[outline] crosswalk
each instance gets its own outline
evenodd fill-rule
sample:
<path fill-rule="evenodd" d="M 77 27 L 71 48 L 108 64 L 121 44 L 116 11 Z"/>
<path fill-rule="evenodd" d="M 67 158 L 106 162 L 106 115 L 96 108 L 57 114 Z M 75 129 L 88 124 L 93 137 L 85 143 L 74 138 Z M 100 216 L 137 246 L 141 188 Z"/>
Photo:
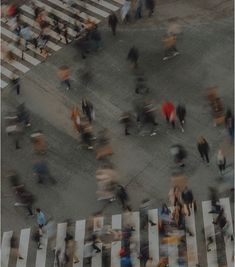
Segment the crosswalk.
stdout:
<path fill-rule="evenodd" d="M 134 229 L 131 240 L 131 254 L 134 267 L 140 267 L 140 261 L 139 257 L 141 240 L 140 221 L 140 216 L 139 212 L 128 212 L 128 213 L 112 215 L 111 220 L 110 231 L 120 232 L 122 228 L 131 225 Z M 41 249 L 37 249 L 35 263 L 28 262 L 28 255 L 33 249 L 36 250 L 31 237 L 32 233 L 31 228 L 21 230 L 19 238 L 19 252 L 23 259 L 17 259 L 16 266 L 21 267 L 31 266 L 42 267 L 47 266 L 47 258 L 49 249 L 47 235 L 45 230 L 43 235 Z M 207 258 L 207 267 L 213 267 L 219 266 L 218 253 L 216 246 L 216 232 L 214 224 L 212 222 L 215 216 L 211 212 L 211 201 L 202 201 L 202 207 L 203 221 L 206 244 L 200 244 L 200 246 L 205 246 L 205 254 Z M 186 216 L 186 231 L 182 230 L 176 230 L 168 234 L 167 238 L 173 238 L 177 232 L 178 237 L 184 236 L 186 241 L 187 253 L 187 266 L 192 267 L 200 266 L 200 258 L 198 255 L 196 227 L 197 218 L 192 208 L 190 216 Z M 147 229 L 148 233 L 149 255 L 157 265 L 161 257 L 161 248 L 162 244 L 159 229 L 159 209 L 152 209 L 148 211 L 148 217 L 154 224 L 149 223 Z M 76 242 L 75 254 L 80 261 L 73 263 L 73 267 L 83 267 L 86 256 L 86 247 L 92 247 L 90 242 L 86 240 L 86 220 L 79 220 L 72 226 L 74 229 L 74 239 Z M 228 235 L 224 235 L 226 260 L 228 267 L 234 266 L 234 244 L 230 237 L 233 235 L 233 224 L 229 199 L 227 198 L 221 198 L 220 203 L 224 210 L 228 224 L 227 231 Z M 10 260 L 10 240 L 14 231 L 3 232 L 1 248 L 1 267 L 8 267 Z M 119 235 L 114 238 L 109 244 L 111 258 L 110 267 L 121 267 L 119 252 L 122 242 Z M 65 241 L 66 233 L 69 227 L 67 223 L 58 223 L 55 241 L 55 251 L 65 251 Z M 167 243 L 168 257 L 168 261 L 169 267 L 181 266 L 178 260 L 180 252 L 177 243 L 176 241 Z M 103 245 L 107 246 L 107 243 L 100 243 L 105 241 L 100 240 L 95 244 L 101 251 L 100 253 L 91 253 L 90 256 L 92 256 L 91 263 L 91 267 L 102 267 L 102 252 Z M 105 228 L 105 220 L 108 218 L 100 217 L 95 217 L 93 221 L 93 231 L 99 235 Z M 210 236 L 214 241 L 211 245 L 208 242 Z M 53 265 L 56 266 L 56 254 Z"/>
<path fill-rule="evenodd" d="M 70 42 L 75 38 L 76 34 L 74 29 L 75 21 L 79 21 L 82 24 L 88 20 L 92 21 L 98 24 L 104 19 L 106 19 L 111 13 L 119 10 L 124 3 L 124 0 L 73 0 L 73 5 L 69 4 L 70 0 L 33 0 L 35 6 L 39 7 L 46 11 L 45 16 L 45 20 L 51 25 L 53 25 L 52 15 L 59 17 L 60 21 L 67 24 L 68 36 L 68 41 Z M 1 76 L 0 85 L 2 89 L 8 86 L 11 81 L 13 73 L 19 76 L 23 75 L 35 66 L 36 66 L 45 60 L 48 57 L 42 53 L 39 48 L 35 48 L 33 44 L 29 43 L 26 52 L 23 43 L 21 49 L 16 46 L 18 39 L 17 34 L 13 32 L 11 27 L 12 25 L 11 21 L 2 17 L 1 22 Z M 24 23 L 30 26 L 33 36 L 37 37 L 40 31 L 40 27 L 34 19 L 34 11 L 30 5 L 23 4 L 20 7 L 21 14 L 19 19 Z M 50 40 L 46 44 L 49 56 L 58 51 L 66 44 L 65 38 L 59 39 L 61 38 L 57 32 L 50 28 L 47 33 L 50 37 Z M 9 46 L 11 51 L 14 55 L 14 59 L 8 59 L 5 52 L 9 50 Z M 22 56 L 22 50 L 24 51 Z"/>

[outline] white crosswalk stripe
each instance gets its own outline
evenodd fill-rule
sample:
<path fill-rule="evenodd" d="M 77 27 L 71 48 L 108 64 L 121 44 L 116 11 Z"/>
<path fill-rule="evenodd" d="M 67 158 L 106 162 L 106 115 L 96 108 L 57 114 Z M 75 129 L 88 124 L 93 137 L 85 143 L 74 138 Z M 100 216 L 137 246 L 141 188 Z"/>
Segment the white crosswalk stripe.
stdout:
<path fill-rule="evenodd" d="M 121 236 L 119 231 L 127 226 L 131 226 L 134 228 L 131 239 L 131 247 L 133 266 L 140 266 L 139 256 L 140 248 L 140 216 L 139 212 L 125 212 L 127 213 L 112 215 L 112 229 L 116 234 L 116 239 L 111 242 L 111 263 L 110 267 L 120 267 L 121 265 L 119 253 L 121 248 L 121 242 L 119 239 Z M 197 253 L 196 224 L 197 221 L 193 209 L 191 209 L 191 215 L 185 217 L 186 221 L 186 230 L 175 230 L 167 236 L 169 242 L 167 246 L 168 254 L 169 266 L 174 267 L 179 266 L 178 258 L 179 254 L 179 250 L 177 246 L 177 239 L 186 235 L 187 255 L 187 266 L 194 267 L 201 263 Z M 85 243 L 85 238 L 86 220 L 78 220 L 75 225 L 75 234 L 74 238 L 76 242 L 76 249 L 75 254 L 79 257 L 79 262 L 73 263 L 73 267 L 82 267 L 84 264 L 84 257 L 91 257 L 91 267 L 102 267 L 102 243 L 98 242 L 95 244 L 101 249 L 101 253 L 94 253 L 95 251 L 92 247 L 92 243 Z M 203 201 L 202 205 L 203 223 L 205 231 L 206 243 L 201 245 L 209 248 L 209 251 L 204 250 L 207 255 L 207 267 L 218 266 L 218 262 L 216 246 L 215 231 L 214 225 L 212 224 L 213 216 L 210 212 L 212 208 L 211 201 Z M 24 258 L 23 260 L 17 259 L 17 267 L 33 266 L 40 267 L 45 267 L 46 258 L 50 253 L 47 254 L 47 234 L 45 233 L 41 244 L 42 249 L 36 251 L 36 260 L 34 266 L 27 262 L 27 256 L 32 249 L 36 249 L 35 246 L 29 246 L 30 229 L 21 230 L 19 245 L 19 253 Z M 153 262 L 157 264 L 160 258 L 159 235 L 159 220 L 158 209 L 153 209 L 148 211 L 148 218 L 154 225 L 148 224 L 149 255 L 153 258 Z M 230 238 L 233 233 L 233 225 L 229 199 L 224 197 L 219 201 L 224 210 L 225 215 L 228 222 L 227 235 L 225 235 L 225 250 L 227 261 L 227 266 L 230 267 L 234 266 L 233 255 L 233 243 Z M 2 253 L 1 262 L 3 267 L 8 267 L 9 263 L 10 247 L 10 241 L 13 231 L 3 233 L 1 249 Z M 65 240 L 67 228 L 67 223 L 60 223 L 57 225 L 56 246 L 56 251 L 60 250 L 65 253 Z M 93 229 L 97 234 L 98 238 L 103 231 L 104 227 L 104 216 L 94 218 L 93 225 Z M 85 250 L 85 246 L 89 246 L 89 255 L 86 256 Z M 208 245 L 208 237 L 212 237 L 213 243 Z"/>
<path fill-rule="evenodd" d="M 150 221 L 154 223 L 157 225 L 154 225 L 148 224 L 148 229 L 149 247 L 149 254 L 150 256 L 156 264 L 158 263 L 159 259 L 159 242 L 158 223 L 158 209 L 152 209 L 154 210 L 149 210 L 148 213 L 149 220 L 152 220 Z"/>
<path fill-rule="evenodd" d="M 211 213 L 208 213 L 212 210 L 211 201 L 203 201 L 202 204 L 203 215 L 204 227 L 205 237 L 206 241 L 207 253 L 207 259 L 208 267 L 216 267 L 218 266 L 217 255 L 217 249 L 215 239 L 215 231 L 214 226 L 212 222 L 213 221 L 213 217 Z M 211 245 L 208 239 L 208 238 L 212 238 L 212 243 Z"/>
<path fill-rule="evenodd" d="M 222 198 L 224 199 L 220 199 L 220 203 L 224 210 L 225 216 L 228 222 L 228 226 L 226 232 L 227 232 L 227 236 L 224 237 L 226 252 L 227 266 L 230 267 L 234 266 L 233 254 L 234 252 L 234 244 L 231 240 L 231 236 L 233 236 L 233 224 L 230 207 L 229 199 L 227 198 Z"/>
<path fill-rule="evenodd" d="M 99 243 L 96 243 L 96 245 L 101 251 L 100 253 L 96 253 L 92 258 L 91 266 L 94 267 L 102 267 L 102 245 L 99 241 Z M 101 231 L 104 225 L 104 218 L 102 217 L 98 217 L 94 218 L 94 226 L 93 228 L 94 232 L 98 232 L 98 234 L 100 230 Z"/>
<path fill-rule="evenodd" d="M 111 267 L 120 267 L 120 261 L 119 252 L 121 248 L 121 241 L 113 241 L 111 245 Z M 113 215 L 112 218 L 112 229 L 115 230 L 121 230 L 122 226 L 122 218 L 121 214 L 117 214 L 119 215 Z"/>
<path fill-rule="evenodd" d="M 188 267 L 193 267 L 197 266 L 198 262 L 197 244 L 196 233 L 195 219 L 194 208 L 192 208 L 191 210 L 190 208 L 191 214 L 190 216 L 186 216 L 185 221 L 186 219 L 186 227 L 190 233 L 186 233 L 187 253 L 188 259 Z"/>
<path fill-rule="evenodd" d="M 13 231 L 8 231 L 10 232 L 4 232 L 3 235 L 1 247 L 1 266 L 4 267 L 8 267 L 10 252 L 10 241 L 13 234 Z"/>
<path fill-rule="evenodd" d="M 7 78 L 12 79 L 13 76 L 13 72 L 8 70 L 8 69 L 3 66 L 0 67 L 1 74 L 2 74 L 7 77 Z M 18 78 L 17 74 L 16 77 L 17 78 Z"/>
<path fill-rule="evenodd" d="M 89 3 L 81 0 L 73 0 L 74 4 L 72 7 L 68 0 L 63 1 L 59 0 L 33 0 L 34 4 L 39 7 L 44 9 L 46 11 L 45 20 L 53 26 L 53 21 L 51 14 L 56 15 L 60 21 L 59 25 L 63 27 L 62 23 L 67 23 L 68 37 L 69 42 L 73 40 L 77 35 L 77 32 L 74 30 L 75 22 L 79 18 L 82 25 L 87 19 L 96 23 L 100 23 L 102 18 L 107 18 L 112 12 L 116 12 L 124 4 L 124 0 L 90 0 Z M 21 48 L 14 45 L 12 43 L 18 41 L 18 35 L 9 29 L 12 27 L 12 21 L 1 18 L 2 25 L 1 26 L 2 34 L 1 36 L 2 42 L 9 43 L 10 41 L 13 48 L 12 52 L 19 58 L 10 62 L 6 61 L 4 57 L 1 57 L 4 63 L 0 64 L 6 69 L 0 73 L 10 79 L 12 68 L 22 73 L 27 73 L 31 67 L 36 66 L 52 54 L 50 53 L 43 53 L 30 42 L 27 45 L 27 52 L 24 48 L 23 59 L 28 62 L 26 66 L 20 59 L 22 55 Z M 21 12 L 20 20 L 30 26 L 34 38 L 38 37 L 41 30 L 39 24 L 32 19 L 35 16 L 34 11 L 30 5 L 23 4 L 20 8 Z M 65 38 L 62 33 L 61 36 L 50 27 L 47 29 L 47 33 L 50 37 L 50 40 L 46 43 L 46 47 L 49 49 L 48 52 L 55 51 L 59 51 L 66 42 Z M 1 88 L 7 87 L 8 83 L 3 77 L 1 80 Z M 22 50 L 25 42 L 21 37 L 21 44 Z M 8 70 L 9 65 L 13 67 Z"/>
<path fill-rule="evenodd" d="M 16 267 L 26 267 L 27 262 L 28 250 L 29 242 L 30 232 L 30 228 L 21 230 L 19 245 L 19 252 L 23 259 L 16 258 L 18 259 L 17 260 Z"/>
<path fill-rule="evenodd" d="M 79 259 L 79 263 L 74 264 L 73 267 L 83 267 L 83 261 L 84 247 L 85 229 L 85 220 L 80 220 L 82 221 L 76 221 L 75 238 L 76 243 L 77 241 L 77 248 L 76 255 L 77 255 Z"/>

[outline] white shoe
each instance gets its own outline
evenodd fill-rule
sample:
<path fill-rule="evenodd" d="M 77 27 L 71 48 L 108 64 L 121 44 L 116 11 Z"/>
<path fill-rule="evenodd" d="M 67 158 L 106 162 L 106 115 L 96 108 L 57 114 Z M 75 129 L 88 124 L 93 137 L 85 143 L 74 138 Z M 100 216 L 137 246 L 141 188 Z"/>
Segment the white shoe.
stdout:
<path fill-rule="evenodd" d="M 183 127 L 182 129 L 181 129 L 183 133 L 184 131 Z"/>
<path fill-rule="evenodd" d="M 157 134 L 156 132 L 153 132 L 149 135 L 152 136 L 153 136 Z"/>
<path fill-rule="evenodd" d="M 164 57 L 163 60 L 164 61 L 168 59 L 170 57 Z"/>
<path fill-rule="evenodd" d="M 71 88 L 67 87 L 66 90 L 69 90 Z"/>
<path fill-rule="evenodd" d="M 179 54 L 178 50 L 176 53 L 175 51 L 173 55 L 175 56 Z"/>
<path fill-rule="evenodd" d="M 88 149 L 88 150 L 92 150 L 93 148 L 93 146 L 89 146 Z"/>

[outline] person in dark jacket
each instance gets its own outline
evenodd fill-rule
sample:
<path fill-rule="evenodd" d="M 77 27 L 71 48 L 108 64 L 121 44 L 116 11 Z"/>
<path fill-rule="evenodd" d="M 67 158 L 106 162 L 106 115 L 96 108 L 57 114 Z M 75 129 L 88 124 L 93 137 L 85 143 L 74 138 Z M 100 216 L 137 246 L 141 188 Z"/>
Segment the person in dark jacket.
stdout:
<path fill-rule="evenodd" d="M 114 12 L 112 12 L 112 15 L 111 13 L 108 19 L 108 23 L 112 30 L 113 36 L 117 35 L 116 34 L 116 29 L 118 22 L 118 21 L 117 17 Z"/>
<path fill-rule="evenodd" d="M 99 29 L 98 31 L 98 26 L 96 25 L 95 29 L 92 30 L 91 35 L 91 40 L 95 41 L 94 42 L 96 52 L 99 48 L 100 50 L 101 44 L 101 35 Z"/>
<path fill-rule="evenodd" d="M 125 189 L 122 185 L 118 185 L 117 188 L 117 197 L 120 201 L 122 205 L 123 210 L 124 209 L 127 207 L 127 202 L 129 198 L 128 199 L 128 195 Z"/>
<path fill-rule="evenodd" d="M 154 0 L 146 0 L 145 4 L 146 2 L 146 9 L 149 11 L 148 16 L 151 17 L 154 11 L 155 5 L 155 4 Z"/>
<path fill-rule="evenodd" d="M 128 130 L 131 125 L 132 120 L 131 119 L 131 114 L 129 112 L 125 112 L 121 115 L 120 120 L 120 122 L 124 125 L 125 133 L 125 135 L 130 135 L 129 131 Z"/>
<path fill-rule="evenodd" d="M 87 117 L 90 123 L 91 123 L 94 118 L 94 113 L 92 112 L 94 112 L 93 108 L 93 104 L 89 101 L 87 99 L 83 98 L 82 101 L 82 107 L 83 115 L 84 113 Z"/>
<path fill-rule="evenodd" d="M 192 215 L 191 214 L 190 208 L 192 208 L 192 206 L 194 199 L 193 194 L 191 190 L 187 188 L 187 185 L 182 193 L 182 199 L 184 203 L 186 206 L 188 212 L 188 216 Z"/>
<path fill-rule="evenodd" d="M 209 162 L 209 155 L 208 157 L 209 149 L 209 145 L 205 138 L 201 136 L 198 140 L 197 147 L 201 157 L 203 160 L 204 162 L 205 158 L 208 164 Z"/>
<path fill-rule="evenodd" d="M 231 110 L 229 109 L 228 109 L 225 116 L 225 124 L 232 142 L 234 141 L 234 117 Z"/>
<path fill-rule="evenodd" d="M 176 109 L 176 114 L 179 120 L 181 127 L 182 132 L 184 132 L 184 126 L 185 122 L 186 110 L 185 106 L 183 104 L 179 104 Z"/>
<path fill-rule="evenodd" d="M 139 53 L 136 47 L 134 45 L 129 51 L 127 58 L 127 60 L 128 60 L 133 64 L 135 68 L 139 65 L 138 64 Z"/>

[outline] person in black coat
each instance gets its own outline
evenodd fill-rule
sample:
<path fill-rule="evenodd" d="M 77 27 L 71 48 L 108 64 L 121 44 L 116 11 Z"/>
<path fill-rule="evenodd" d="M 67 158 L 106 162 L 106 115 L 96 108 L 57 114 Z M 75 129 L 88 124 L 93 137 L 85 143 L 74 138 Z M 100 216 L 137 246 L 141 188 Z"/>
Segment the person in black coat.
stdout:
<path fill-rule="evenodd" d="M 129 51 L 127 58 L 127 60 L 129 60 L 134 66 L 136 68 L 138 64 L 139 53 L 136 47 L 134 45 Z"/>
<path fill-rule="evenodd" d="M 82 107 L 83 115 L 84 113 L 87 117 L 90 123 L 91 123 L 94 118 L 94 114 L 93 105 L 91 102 L 84 98 L 82 100 Z"/>
<path fill-rule="evenodd" d="M 108 19 L 108 23 L 112 30 L 113 35 L 115 36 L 116 34 L 116 29 L 118 22 L 117 16 L 116 16 L 114 12 L 112 12 L 112 15 L 111 13 Z"/>
<path fill-rule="evenodd" d="M 148 16 L 151 17 L 154 11 L 155 4 L 154 0 L 146 0 L 146 9 L 150 11 L 149 12 Z"/>
<path fill-rule="evenodd" d="M 180 122 L 182 132 L 184 132 L 184 126 L 186 113 L 186 109 L 184 105 L 183 104 L 179 104 L 176 109 L 176 114 Z"/>
<path fill-rule="evenodd" d="M 209 149 L 209 145 L 205 138 L 201 136 L 198 140 L 197 147 L 201 157 L 203 160 L 204 162 L 205 158 L 208 164 L 209 162 L 209 155 L 208 157 Z"/>
<path fill-rule="evenodd" d="M 192 208 L 192 206 L 194 199 L 193 194 L 191 190 L 187 188 L 187 185 L 182 193 L 182 199 L 184 203 L 186 206 L 188 212 L 188 216 L 192 215 L 191 214 L 190 208 Z"/>

